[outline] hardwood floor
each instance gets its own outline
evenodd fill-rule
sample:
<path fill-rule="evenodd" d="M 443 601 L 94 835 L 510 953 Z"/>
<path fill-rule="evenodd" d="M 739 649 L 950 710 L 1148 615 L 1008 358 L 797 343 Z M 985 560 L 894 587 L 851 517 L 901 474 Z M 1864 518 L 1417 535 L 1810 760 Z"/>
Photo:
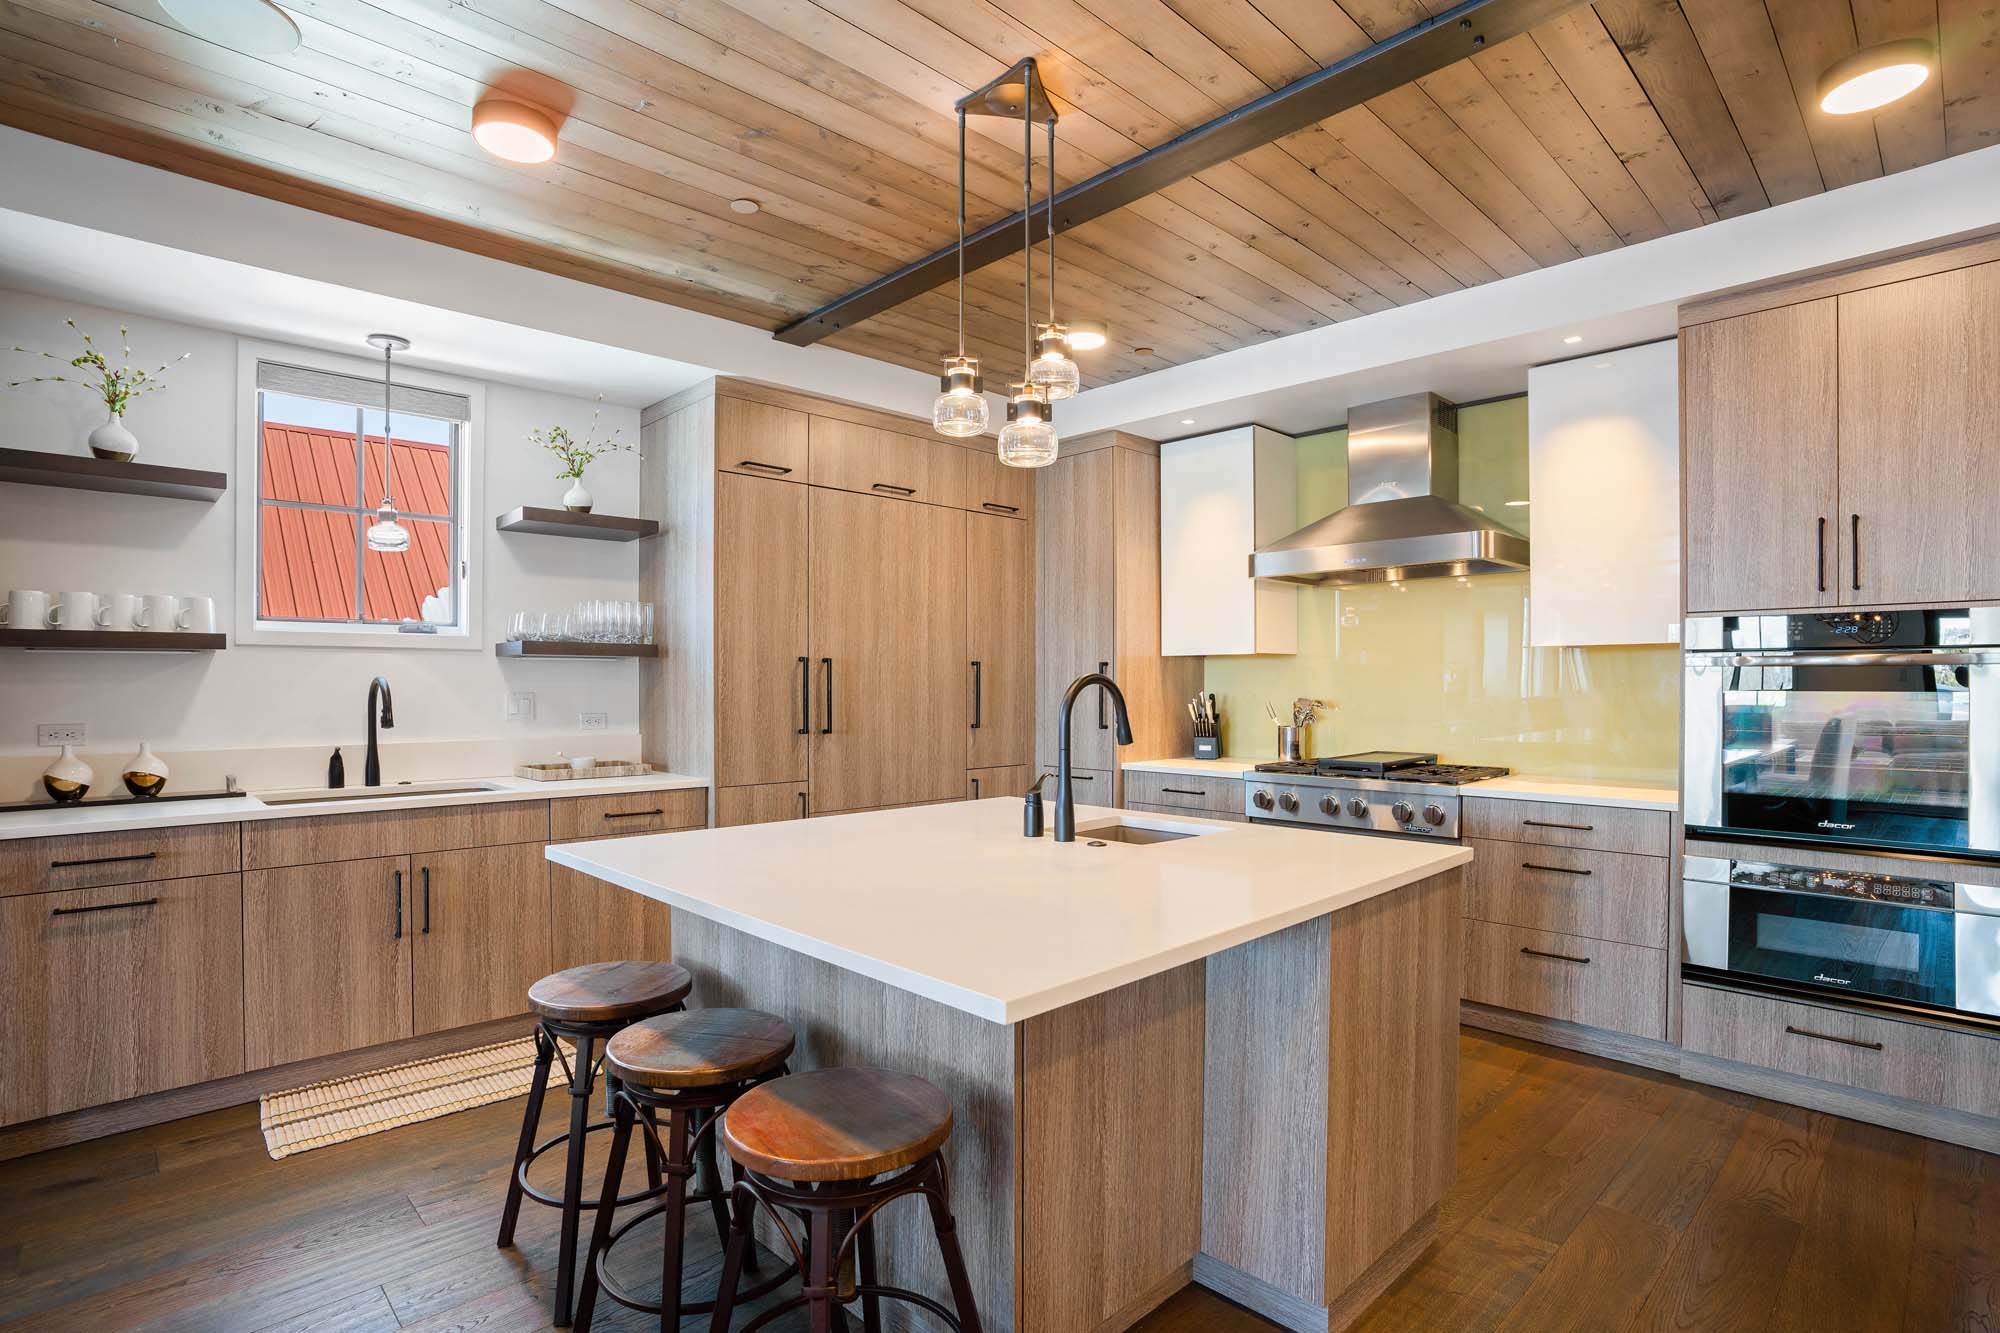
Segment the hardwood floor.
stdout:
<path fill-rule="evenodd" d="M 1459 1182 L 1442 1209 L 1440 1243 L 1363 1317 L 1361 1330 L 1757 1329 L 1984 1330 L 2000 1327 L 2000 1158 L 1493 1035 L 1461 1033 Z M 547 1329 L 556 1229 L 554 1211 L 527 1205 L 515 1252 L 492 1244 L 520 1101 L 511 1101 L 274 1163 L 265 1156 L 254 1107 L 233 1108 L 0 1165 L 0 1320 L 26 1328 L 261 1330 Z M 1249 1333 L 1274 1326 L 1199 1289 L 1187 1289 L 1138 1326 L 1149 1333 Z M 636 1232 L 619 1270 L 642 1292 L 657 1243 Z M 692 1226 L 690 1286 L 712 1280 L 714 1236 Z M 654 1326 L 628 1310 L 600 1307 L 602 1329 Z M 563 1112 L 552 1097 L 547 1133 Z"/>

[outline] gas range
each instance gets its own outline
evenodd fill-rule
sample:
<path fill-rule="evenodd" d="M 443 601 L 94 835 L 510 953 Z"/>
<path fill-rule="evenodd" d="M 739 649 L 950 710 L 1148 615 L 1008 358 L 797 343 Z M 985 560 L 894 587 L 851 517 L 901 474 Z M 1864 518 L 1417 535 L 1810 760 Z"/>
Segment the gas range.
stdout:
<path fill-rule="evenodd" d="M 1317 761 L 1264 764 L 1245 776 L 1245 813 L 1252 821 L 1405 836 L 1425 836 L 1454 841 L 1459 836 L 1460 799 L 1455 787 L 1508 774 L 1504 767 L 1439 764 L 1435 754 L 1372 752 Z"/>

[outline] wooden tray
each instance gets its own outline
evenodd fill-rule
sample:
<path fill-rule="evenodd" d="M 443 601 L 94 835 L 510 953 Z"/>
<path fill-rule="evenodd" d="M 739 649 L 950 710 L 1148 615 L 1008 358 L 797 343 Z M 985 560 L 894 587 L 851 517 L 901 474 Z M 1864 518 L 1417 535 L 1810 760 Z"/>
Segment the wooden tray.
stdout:
<path fill-rule="evenodd" d="M 548 763 L 519 765 L 513 770 L 516 776 L 538 781 L 560 781 L 644 775 L 655 771 L 650 764 L 643 762 L 599 763 L 587 770 L 576 770 L 566 763 Z"/>

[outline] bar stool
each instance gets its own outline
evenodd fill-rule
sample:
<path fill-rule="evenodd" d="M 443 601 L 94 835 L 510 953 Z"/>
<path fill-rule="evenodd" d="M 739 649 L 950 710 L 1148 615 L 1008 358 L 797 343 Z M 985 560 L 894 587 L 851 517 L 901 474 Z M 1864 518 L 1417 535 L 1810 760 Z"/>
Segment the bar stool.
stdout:
<path fill-rule="evenodd" d="M 947 1173 L 941 1149 L 952 1128 L 951 1104 L 936 1087 L 914 1076 L 873 1068 L 828 1068 L 780 1078 L 742 1094 L 723 1117 L 723 1146 L 743 1172 L 733 1189 L 733 1214 L 711 1333 L 729 1333 L 741 1265 L 751 1251 L 753 1218 L 759 1205 L 767 1209 L 805 1277 L 802 1295 L 754 1317 L 741 1333 L 762 1327 L 785 1312 L 805 1306 L 812 1333 L 831 1333 L 842 1301 L 837 1277 L 852 1248 L 860 1276 L 852 1294 L 862 1301 L 864 1329 L 871 1333 L 881 1330 L 880 1299 L 887 1298 L 919 1305 L 961 1333 L 980 1333 L 981 1327 L 948 1201 Z M 954 1311 L 922 1293 L 877 1282 L 873 1217 L 883 1206 L 907 1194 L 925 1197 L 952 1296 Z M 810 1232 L 802 1248 L 784 1213 L 800 1214 Z"/>
<path fill-rule="evenodd" d="M 528 990 L 529 1009 L 537 1016 L 535 1069 L 515 1154 L 497 1242 L 499 1248 L 511 1247 L 523 1197 L 560 1209 L 562 1216 L 558 1273 L 553 1302 L 555 1327 L 569 1327 L 582 1194 L 586 1134 L 612 1126 L 609 1120 L 590 1123 L 590 1099 L 604 1042 L 633 1022 L 682 1009 L 694 981 L 688 970 L 672 962 L 618 961 L 583 965 L 541 978 Z M 536 1147 L 534 1137 L 540 1120 L 552 1067 L 561 1057 L 572 1100 L 569 1129 Z M 527 1184 L 527 1174 L 534 1160 L 558 1145 L 566 1145 L 566 1167 L 561 1197 L 542 1192 Z M 563 1056 L 557 1038 L 568 1038 L 575 1047 L 575 1064 Z M 649 1150 L 649 1184 L 658 1184 L 660 1163 Z"/>
<path fill-rule="evenodd" d="M 714 1162 L 715 1127 L 723 1110 L 757 1085 L 781 1075 L 796 1042 L 792 1027 L 780 1017 L 749 1009 L 705 1009 L 651 1018 L 628 1026 L 610 1039 L 605 1054 L 607 1078 L 615 1081 L 614 1131 L 577 1306 L 578 1333 L 589 1333 L 599 1290 L 623 1306 L 659 1315 L 662 1331 L 677 1333 L 682 1315 L 710 1312 L 714 1302 L 684 1302 L 682 1292 L 685 1209 L 690 1202 L 711 1204 L 720 1240 L 727 1241 L 727 1196 Z M 663 1214 L 662 1296 L 657 1304 L 640 1300 L 614 1279 L 608 1269 L 610 1249 L 635 1226 Z M 623 1200 L 617 1196 L 635 1123 L 646 1138 L 650 1158 L 657 1155 L 666 1178 Z M 796 1269 L 790 1267 L 737 1297 L 754 1300 L 784 1282 Z M 615 1208 L 656 1198 L 659 1202 L 613 1227 Z M 699 1161 L 710 1181 L 707 1189 L 689 1190 Z M 668 1118 L 667 1141 L 660 1143 L 659 1112 Z"/>

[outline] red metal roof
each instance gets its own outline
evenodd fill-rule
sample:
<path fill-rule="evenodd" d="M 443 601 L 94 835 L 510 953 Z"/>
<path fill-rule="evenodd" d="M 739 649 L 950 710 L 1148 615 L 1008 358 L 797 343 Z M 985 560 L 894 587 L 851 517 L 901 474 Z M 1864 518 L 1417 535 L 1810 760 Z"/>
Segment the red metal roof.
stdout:
<path fill-rule="evenodd" d="M 261 615 L 270 618 L 338 620 L 353 619 L 356 521 L 352 514 L 266 505 L 262 507 Z M 355 443 L 353 436 L 267 422 L 263 437 L 262 498 L 348 506 L 354 505 Z M 390 554 L 367 551 L 363 556 L 365 611 L 368 620 L 422 619 L 422 601 L 450 583 L 450 533 L 447 523 L 403 517 L 413 539 L 407 552 Z M 394 483 L 398 508 L 406 513 L 449 513 L 450 457 L 447 447 L 398 439 L 394 441 Z M 370 436 L 366 453 L 365 506 L 373 508 L 382 498 L 383 437 Z"/>

